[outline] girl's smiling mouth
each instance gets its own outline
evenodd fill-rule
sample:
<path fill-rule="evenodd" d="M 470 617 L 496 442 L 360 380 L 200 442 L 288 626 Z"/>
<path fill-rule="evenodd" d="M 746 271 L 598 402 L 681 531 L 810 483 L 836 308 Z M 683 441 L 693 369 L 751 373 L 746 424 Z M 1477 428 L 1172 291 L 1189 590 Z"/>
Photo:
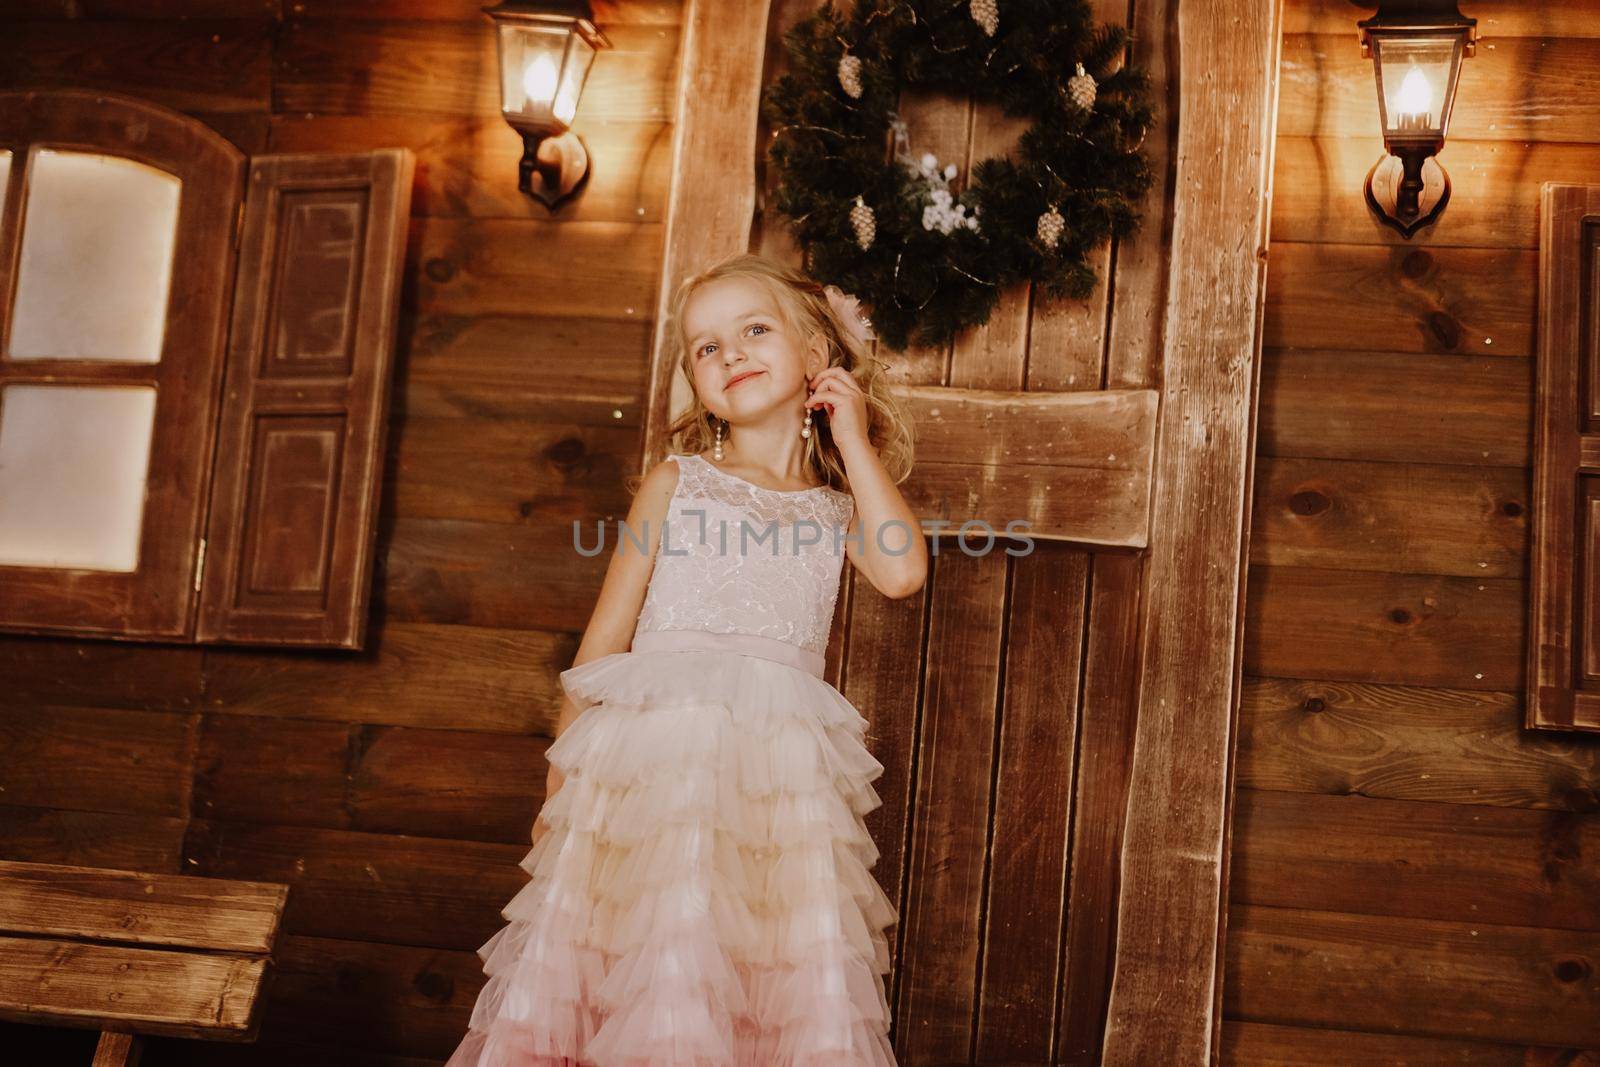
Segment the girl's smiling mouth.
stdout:
<path fill-rule="evenodd" d="M 724 391 L 728 390 L 740 383 L 764 372 L 765 371 L 754 370 L 741 373 L 728 381 L 724 387 Z"/>

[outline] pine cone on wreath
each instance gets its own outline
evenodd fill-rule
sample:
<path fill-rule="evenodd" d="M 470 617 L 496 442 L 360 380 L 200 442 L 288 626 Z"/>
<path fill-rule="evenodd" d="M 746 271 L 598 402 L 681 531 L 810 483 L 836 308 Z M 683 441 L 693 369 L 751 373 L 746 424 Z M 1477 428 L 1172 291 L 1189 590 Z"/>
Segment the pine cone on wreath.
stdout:
<path fill-rule="evenodd" d="M 865 204 L 862 198 L 858 195 L 849 216 L 859 247 L 863 250 L 869 249 L 875 238 L 875 217 L 871 207 Z"/>
<path fill-rule="evenodd" d="M 997 33 L 999 22 L 999 12 L 997 0 L 970 0 L 970 10 L 971 16 L 987 36 L 992 37 Z"/>
<path fill-rule="evenodd" d="M 1069 79 L 1067 84 L 1068 94 L 1075 104 L 1084 110 L 1088 110 L 1092 108 L 1095 102 L 1097 85 L 1093 77 L 1086 73 L 1083 65 L 1080 61 L 1076 66 L 1076 74 Z"/>
<path fill-rule="evenodd" d="M 837 75 L 841 87 L 852 99 L 860 99 L 863 93 L 863 88 L 861 80 L 862 60 L 857 56 L 846 53 L 839 60 Z"/>
<path fill-rule="evenodd" d="M 1056 206 L 1052 205 L 1046 212 L 1040 215 L 1037 224 L 1037 237 L 1040 243 L 1047 249 L 1054 250 L 1059 243 L 1064 231 L 1064 218 L 1059 212 Z"/>

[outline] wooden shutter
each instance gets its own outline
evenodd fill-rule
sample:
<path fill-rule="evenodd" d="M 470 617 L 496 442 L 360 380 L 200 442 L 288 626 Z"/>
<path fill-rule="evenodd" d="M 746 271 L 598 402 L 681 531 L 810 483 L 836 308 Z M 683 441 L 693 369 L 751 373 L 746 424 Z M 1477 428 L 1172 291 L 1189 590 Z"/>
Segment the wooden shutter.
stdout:
<path fill-rule="evenodd" d="M 1530 550 L 1530 614 L 1525 725 L 1530 728 L 1600 731 L 1600 270 L 1600 185 L 1545 184 L 1541 192 L 1540 309 L 1534 443 L 1533 525 Z"/>
<path fill-rule="evenodd" d="M 413 159 L 407 150 L 383 150 L 361 154 L 264 156 L 252 159 L 247 190 L 211 508 L 202 573 L 198 641 L 359 648 L 364 644 Z"/>

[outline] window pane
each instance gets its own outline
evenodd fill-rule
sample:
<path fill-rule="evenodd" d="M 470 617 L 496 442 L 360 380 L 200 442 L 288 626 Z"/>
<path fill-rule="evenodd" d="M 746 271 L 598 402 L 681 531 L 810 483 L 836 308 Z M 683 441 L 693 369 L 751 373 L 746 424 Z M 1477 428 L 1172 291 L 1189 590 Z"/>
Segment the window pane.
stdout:
<path fill-rule="evenodd" d="M 38 148 L 31 163 L 9 355 L 18 360 L 56 358 L 152 363 L 159 361 L 167 308 L 181 181 L 169 173 L 124 158 Z"/>
<path fill-rule="evenodd" d="M 0 391 L 0 564 L 129 572 L 136 569 L 156 398 L 155 388 L 12 384 Z"/>

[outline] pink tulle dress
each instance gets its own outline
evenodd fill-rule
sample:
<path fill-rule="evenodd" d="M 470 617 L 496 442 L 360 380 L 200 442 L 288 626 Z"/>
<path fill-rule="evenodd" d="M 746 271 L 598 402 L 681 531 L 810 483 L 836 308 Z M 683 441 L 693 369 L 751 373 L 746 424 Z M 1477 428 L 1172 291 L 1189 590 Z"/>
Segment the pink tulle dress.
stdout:
<path fill-rule="evenodd" d="M 677 482 L 632 648 L 567 669 L 559 678 L 581 712 L 547 751 L 565 779 L 541 812 L 549 828 L 520 864 L 532 878 L 501 910 L 507 922 L 478 950 L 488 977 L 451 1067 L 894 1067 L 884 982 L 891 960 L 885 933 L 898 914 L 870 871 L 879 854 L 861 818 L 881 802 L 871 784 L 884 770 L 864 745 L 865 719 L 821 674 L 844 555 L 841 537 L 854 508 L 851 495 L 828 487 L 797 491 L 768 490 L 723 471 L 701 455 L 679 455 Z M 633 536 L 657 540 L 655 529 Z"/>

